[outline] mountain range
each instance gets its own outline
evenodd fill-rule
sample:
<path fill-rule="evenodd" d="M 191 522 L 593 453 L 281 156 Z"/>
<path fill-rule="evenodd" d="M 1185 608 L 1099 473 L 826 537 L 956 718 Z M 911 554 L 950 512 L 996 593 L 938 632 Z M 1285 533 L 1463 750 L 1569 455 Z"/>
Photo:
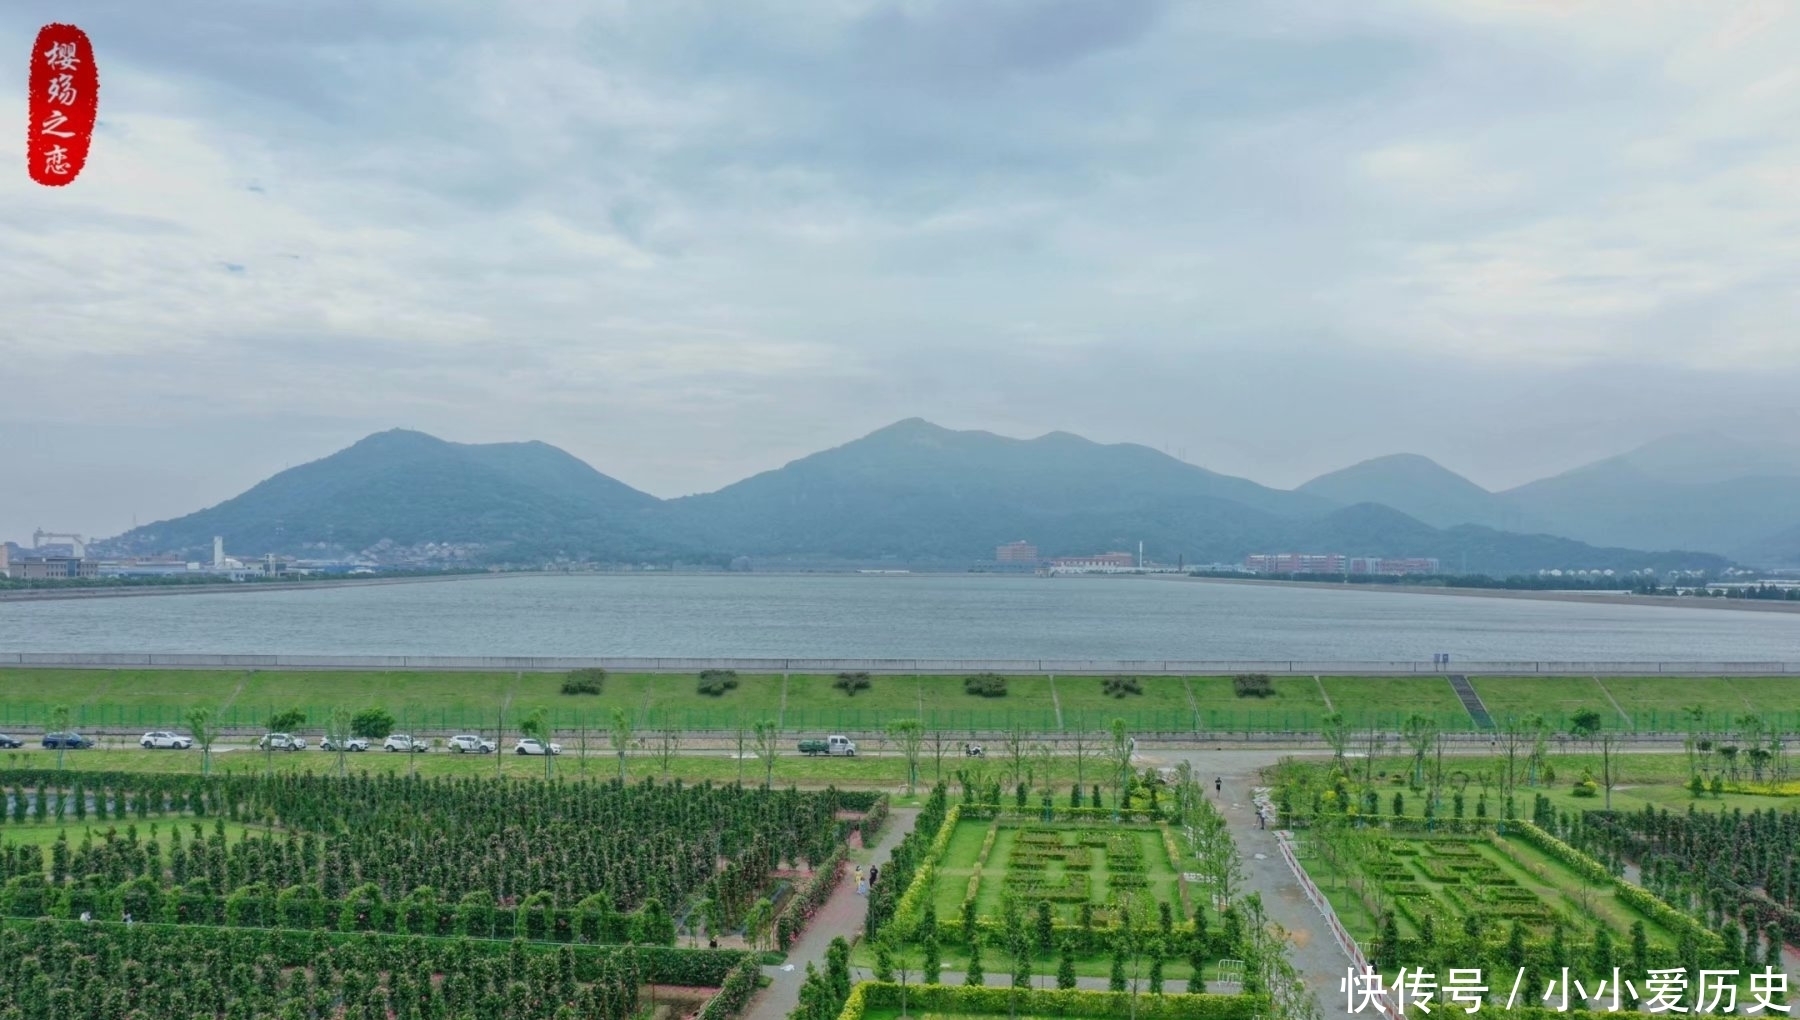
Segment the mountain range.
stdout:
<path fill-rule="evenodd" d="M 457 547 L 479 562 L 525 564 L 552 561 L 725 563 L 736 557 L 962 564 L 991 558 L 996 544 L 1025 537 L 1048 556 L 1137 548 L 1160 561 L 1233 562 L 1252 552 L 1340 552 L 1357 555 L 1437 557 L 1447 569 L 1502 574 L 1542 569 L 1722 568 L 1732 558 L 1761 563 L 1800 559 L 1800 450 L 1684 435 L 1510 490 L 1491 492 L 1424 457 L 1402 454 L 1366 461 L 1286 490 L 1206 470 L 1137 444 L 1099 444 L 1062 431 L 1022 440 L 910 419 L 706 494 L 663 500 L 635 489 L 546 443 L 457 444 L 405 429 L 374 434 L 328 457 L 281 472 L 228 501 L 189 515 L 136 528 L 104 544 L 109 552 L 207 555 L 217 534 L 231 550 L 320 555 L 436 545 Z"/>

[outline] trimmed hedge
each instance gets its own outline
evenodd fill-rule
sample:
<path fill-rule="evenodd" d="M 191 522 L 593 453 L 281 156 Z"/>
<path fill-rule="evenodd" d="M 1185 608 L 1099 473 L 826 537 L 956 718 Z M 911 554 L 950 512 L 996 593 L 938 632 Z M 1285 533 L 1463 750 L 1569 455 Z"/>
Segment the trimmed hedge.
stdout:
<path fill-rule="evenodd" d="M 792 895 L 778 917 L 775 926 L 778 948 L 783 952 L 788 951 L 794 938 L 798 936 L 812 916 L 835 890 L 848 856 L 848 847 L 840 843 L 832 853 Z"/>
<path fill-rule="evenodd" d="M 717 992 L 696 1015 L 696 1020 L 724 1020 L 739 1013 L 755 993 L 761 974 L 759 961 L 753 956 L 747 954 L 728 971 Z"/>
<path fill-rule="evenodd" d="M 1264 995 L 1180 994 L 1146 994 L 1133 997 L 1130 993 L 1075 990 L 909 984 L 904 991 L 908 1007 L 930 1013 L 1010 1015 L 1015 1009 L 1021 1014 L 1113 1020 L 1135 1016 L 1140 1020 L 1247 1020 L 1267 1012 L 1270 1000 Z M 837 1020 L 862 1020 L 867 1010 L 899 1007 L 902 987 L 895 983 L 863 982 L 854 988 Z"/>
<path fill-rule="evenodd" d="M 865 815 L 856 825 L 864 848 L 872 847 L 881 829 L 887 820 L 889 808 L 889 797 L 881 793 L 865 811 Z"/>

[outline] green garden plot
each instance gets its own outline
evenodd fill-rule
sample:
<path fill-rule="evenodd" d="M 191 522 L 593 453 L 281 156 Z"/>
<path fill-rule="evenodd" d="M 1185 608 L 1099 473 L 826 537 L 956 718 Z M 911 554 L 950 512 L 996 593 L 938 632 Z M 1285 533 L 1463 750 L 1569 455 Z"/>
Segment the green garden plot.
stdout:
<path fill-rule="evenodd" d="M 1546 937 L 1560 917 L 1570 938 L 1582 938 L 1599 924 L 1609 928 L 1617 945 L 1626 945 L 1632 924 L 1643 920 L 1652 946 L 1674 947 L 1677 938 L 1657 922 L 1617 898 L 1611 887 L 1584 880 L 1572 868 L 1520 838 L 1418 837 L 1384 833 L 1380 843 L 1359 847 L 1347 870 L 1334 865 L 1316 848 L 1309 848 L 1300 859 L 1338 911 L 1341 921 L 1356 940 L 1366 943 L 1380 938 L 1378 919 L 1391 909 L 1403 939 L 1420 938 L 1424 918 L 1435 917 L 1439 930 L 1458 930 L 1466 916 L 1478 913 L 1490 929 L 1490 937 L 1504 939 L 1513 921 L 1519 921 L 1531 939 Z M 1427 961 L 1401 959 L 1403 964 Z"/>
<path fill-rule="evenodd" d="M 973 884 L 977 915 L 990 918 L 1000 916 L 1003 896 L 1010 892 L 1027 906 L 1048 899 L 1057 923 L 1076 924 L 1081 918 L 1081 904 L 1087 904 L 1096 924 L 1108 921 L 1117 905 L 1128 896 L 1154 912 L 1156 902 L 1179 903 L 1179 880 L 1158 828 L 1100 823 L 1039 825 L 1005 822 L 967 821 L 958 823 L 937 873 L 933 902 L 940 917 L 957 917 Z"/>
<path fill-rule="evenodd" d="M 1405 719 L 1414 714 L 1422 714 L 1447 732 L 1463 732 L 1473 729 L 1473 721 L 1444 676 L 1385 677 L 1325 676 L 1319 680 L 1329 698 L 1332 708 L 1343 715 L 1351 728 L 1375 726 L 1397 731 Z"/>

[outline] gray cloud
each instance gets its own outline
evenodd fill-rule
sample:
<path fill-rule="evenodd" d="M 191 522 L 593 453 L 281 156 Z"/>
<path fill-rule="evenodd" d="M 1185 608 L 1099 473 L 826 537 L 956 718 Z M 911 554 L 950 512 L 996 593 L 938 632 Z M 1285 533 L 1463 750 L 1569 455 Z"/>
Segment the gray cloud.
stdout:
<path fill-rule="evenodd" d="M 46 484 L 0 488 L 0 537 L 54 524 L 102 533 L 220 500 L 271 471 L 397 424 L 469 441 L 542 437 L 658 495 L 704 490 L 908 415 L 1028 435 L 1058 428 L 1171 448 L 1212 467 L 1286 485 L 1360 457 L 1412 448 L 1491 485 L 1514 483 L 1708 419 L 1747 431 L 1800 430 L 1799 390 L 1800 78 L 1792 71 L 1800 14 L 1608 5 L 1235 3 L 834 0 L 819 3 L 551 2 L 517 8 L 461 2 L 22 2 L 0 27 L 0 52 L 23 53 L 38 23 L 73 20 L 94 37 L 103 70 L 102 125 L 82 180 L 55 191 L 0 174 L 0 366 L 24 381 L 0 408 L 0 437 Z M 21 139 L 0 133 L 0 164 L 24 159 Z"/>

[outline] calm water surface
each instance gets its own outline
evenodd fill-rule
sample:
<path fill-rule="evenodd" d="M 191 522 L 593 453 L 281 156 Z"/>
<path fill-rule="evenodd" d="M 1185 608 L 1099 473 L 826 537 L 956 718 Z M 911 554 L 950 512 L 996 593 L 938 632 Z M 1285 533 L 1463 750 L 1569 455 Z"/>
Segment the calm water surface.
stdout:
<path fill-rule="evenodd" d="M 0 604 L 0 651 L 362 655 L 557 655 L 561 656 L 1240 659 L 1427 660 L 1445 650 L 1460 660 L 1800 660 L 1800 614 L 1747 612 L 1237 585 L 1145 578 L 1045 578 L 966 575 L 930 576 L 588 575 L 481 579 L 349 588 Z"/>

